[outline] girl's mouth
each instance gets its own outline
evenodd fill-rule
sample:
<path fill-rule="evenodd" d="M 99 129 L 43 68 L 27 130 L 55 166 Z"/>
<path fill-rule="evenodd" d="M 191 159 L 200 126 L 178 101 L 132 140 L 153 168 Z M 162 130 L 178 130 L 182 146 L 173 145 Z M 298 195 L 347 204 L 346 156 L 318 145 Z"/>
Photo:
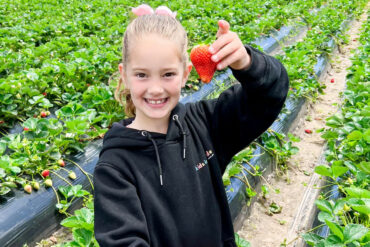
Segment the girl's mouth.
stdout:
<path fill-rule="evenodd" d="M 146 99 L 145 97 L 145 102 L 151 106 L 152 107 L 158 108 L 164 106 L 167 102 L 169 98 L 155 99 Z"/>

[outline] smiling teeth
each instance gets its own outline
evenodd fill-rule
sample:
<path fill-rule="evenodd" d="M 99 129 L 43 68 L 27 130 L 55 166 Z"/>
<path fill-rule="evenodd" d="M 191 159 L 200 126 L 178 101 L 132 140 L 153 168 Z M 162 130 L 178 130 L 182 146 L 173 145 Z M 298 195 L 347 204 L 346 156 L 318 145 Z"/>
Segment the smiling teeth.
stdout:
<path fill-rule="evenodd" d="M 165 102 L 166 100 L 167 99 L 163 99 L 161 100 L 146 100 L 151 104 L 160 104 Z"/>

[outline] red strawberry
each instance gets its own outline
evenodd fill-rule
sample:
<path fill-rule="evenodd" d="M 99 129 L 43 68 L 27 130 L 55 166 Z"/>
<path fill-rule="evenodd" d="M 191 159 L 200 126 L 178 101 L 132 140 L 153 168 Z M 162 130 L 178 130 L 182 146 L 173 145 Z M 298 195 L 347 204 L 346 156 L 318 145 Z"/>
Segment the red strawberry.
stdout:
<path fill-rule="evenodd" d="M 24 127 L 24 131 L 29 131 L 29 128 L 28 127 Z"/>
<path fill-rule="evenodd" d="M 332 78 L 330 82 L 333 83 L 334 83 L 334 77 L 333 80 Z"/>
<path fill-rule="evenodd" d="M 45 96 L 47 96 L 47 93 L 45 92 L 41 93 Z"/>
<path fill-rule="evenodd" d="M 43 111 L 40 113 L 40 115 L 43 119 L 44 118 L 47 116 L 47 113 Z"/>
<path fill-rule="evenodd" d="M 48 177 L 50 174 L 49 170 L 43 170 L 42 173 L 43 178 L 44 177 Z"/>
<path fill-rule="evenodd" d="M 211 81 L 214 74 L 216 70 L 217 63 L 213 62 L 211 59 L 212 54 L 208 51 L 209 47 L 209 45 L 197 45 L 192 49 L 190 54 L 190 58 L 202 82 L 207 83 Z"/>
<path fill-rule="evenodd" d="M 0 120 L 0 124 L 4 124 L 4 121 L 2 120 Z"/>
<path fill-rule="evenodd" d="M 65 165 L 65 163 L 63 159 L 59 159 L 61 160 L 58 160 L 58 164 L 62 167 L 66 166 Z"/>
<path fill-rule="evenodd" d="M 26 184 L 24 187 L 24 191 L 30 194 L 31 194 L 32 190 L 32 186 L 30 184 Z"/>
<path fill-rule="evenodd" d="M 310 134 L 312 133 L 312 130 L 308 129 L 305 129 L 305 133 Z"/>

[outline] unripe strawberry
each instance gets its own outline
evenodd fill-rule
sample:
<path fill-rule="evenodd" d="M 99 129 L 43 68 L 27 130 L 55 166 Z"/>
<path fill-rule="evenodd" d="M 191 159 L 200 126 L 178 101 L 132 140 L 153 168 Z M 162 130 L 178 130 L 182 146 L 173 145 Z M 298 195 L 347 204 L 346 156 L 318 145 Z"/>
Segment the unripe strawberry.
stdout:
<path fill-rule="evenodd" d="M 28 127 L 24 127 L 24 131 L 29 131 L 29 128 Z"/>
<path fill-rule="evenodd" d="M 63 159 L 62 159 L 58 160 L 58 162 L 59 166 L 64 167 L 65 167 L 65 163 Z"/>
<path fill-rule="evenodd" d="M 351 210 L 351 208 L 346 204 L 344 204 L 343 209 L 346 213 L 347 212 Z"/>
<path fill-rule="evenodd" d="M 46 111 L 46 115 L 49 116 L 51 114 L 50 111 Z"/>
<path fill-rule="evenodd" d="M 38 182 L 34 182 L 33 181 L 32 186 L 35 190 L 39 190 L 40 186 Z"/>
<path fill-rule="evenodd" d="M 202 82 L 207 83 L 211 81 L 214 74 L 216 70 L 217 63 L 211 60 L 212 55 L 213 54 L 209 52 L 209 45 L 197 45 L 192 49 L 190 54 L 190 58 Z"/>
<path fill-rule="evenodd" d="M 44 118 L 47 116 L 47 113 L 43 111 L 40 113 L 40 115 L 43 119 Z"/>
<path fill-rule="evenodd" d="M 51 187 L 53 184 L 51 179 L 46 179 L 44 182 L 45 186 L 47 187 Z"/>
<path fill-rule="evenodd" d="M 69 174 L 69 178 L 73 180 L 77 179 L 76 178 L 76 176 L 75 172 L 71 171 Z"/>
<path fill-rule="evenodd" d="M 308 129 L 305 129 L 305 133 L 310 134 L 312 133 L 312 130 Z"/>
<path fill-rule="evenodd" d="M 42 173 L 42 175 L 44 178 L 49 176 L 50 174 L 49 170 L 43 170 Z"/>
<path fill-rule="evenodd" d="M 28 184 L 27 183 L 24 187 L 24 191 L 30 194 L 31 194 L 32 190 L 32 186 Z"/>

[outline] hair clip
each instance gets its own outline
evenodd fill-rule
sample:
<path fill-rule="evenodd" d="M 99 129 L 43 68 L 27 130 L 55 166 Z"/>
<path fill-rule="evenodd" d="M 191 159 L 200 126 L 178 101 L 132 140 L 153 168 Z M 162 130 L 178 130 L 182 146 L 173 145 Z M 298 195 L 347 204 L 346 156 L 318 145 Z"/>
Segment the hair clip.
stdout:
<path fill-rule="evenodd" d="M 132 8 L 132 12 L 137 16 L 152 14 L 154 14 L 154 12 L 152 8 L 148 5 L 146 4 L 142 4 L 135 8 Z"/>
<path fill-rule="evenodd" d="M 137 16 L 147 15 L 151 14 L 164 15 L 172 16 L 170 17 L 176 18 L 177 12 L 172 12 L 169 8 L 165 6 L 161 6 L 157 7 L 155 11 L 148 5 L 146 4 L 142 4 L 135 8 L 132 8 L 132 12 Z"/>

